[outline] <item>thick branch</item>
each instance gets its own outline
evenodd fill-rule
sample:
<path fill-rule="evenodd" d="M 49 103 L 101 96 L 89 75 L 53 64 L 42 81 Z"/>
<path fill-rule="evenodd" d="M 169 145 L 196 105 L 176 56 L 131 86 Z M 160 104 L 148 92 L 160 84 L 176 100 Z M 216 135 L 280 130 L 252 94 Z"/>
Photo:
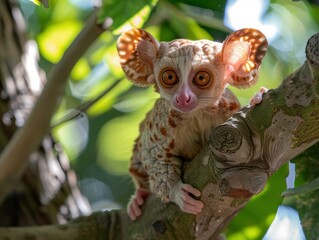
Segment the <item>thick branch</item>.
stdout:
<path fill-rule="evenodd" d="M 67 225 L 55 225 L 36 227 L 4 228 L 0 229 L 0 240 L 20 240 L 24 239 L 43 240 L 43 239 L 50 240 L 57 240 L 55 239 L 64 240 L 95 240 L 99 239 L 103 240 L 108 239 L 125 239 L 121 234 L 123 231 L 122 226 L 125 226 L 124 222 L 128 220 L 124 212 L 118 212 L 99 212 L 87 217 L 83 217 L 68 223 Z"/>
<path fill-rule="evenodd" d="M 94 14 L 87 23 L 87 24 L 67 50 L 58 65 L 54 66 L 48 77 L 48 82 L 33 109 L 25 125 L 17 131 L 2 153 L 0 159 L 0 185 L 1 189 L 0 196 L 0 201 L 13 188 L 20 178 L 25 168 L 28 159 L 30 155 L 38 146 L 45 135 L 49 130 L 49 126 L 51 118 L 62 95 L 65 84 L 72 69 L 77 61 L 83 54 L 86 50 L 98 37 L 104 30 L 101 26 L 96 24 L 96 17 Z"/>
<path fill-rule="evenodd" d="M 286 162 L 318 141 L 319 137 L 319 101 L 318 97 L 319 89 L 319 54 L 318 50 L 319 34 L 316 34 L 307 44 L 307 60 L 302 67 L 285 79 L 280 87 L 265 94 L 262 103 L 252 108 L 244 108 L 225 123 L 215 128 L 212 133 L 208 144 L 194 160 L 184 166 L 184 181 L 202 190 L 201 200 L 206 204 L 204 210 L 197 217 L 181 212 L 174 203 L 165 204 L 151 196 L 144 206 L 142 217 L 133 222 L 129 221 L 126 215 L 119 211 L 99 213 L 106 216 L 104 224 L 110 226 L 107 233 L 112 233 L 112 239 L 214 239 L 239 210 L 250 200 L 252 196 L 262 191 L 270 175 L 281 167 Z M 91 231 L 96 233 L 102 229 L 97 227 Z M 16 239 L 22 239 L 22 235 L 16 235 Z M 0 237 L 5 231 L 0 228 Z"/>

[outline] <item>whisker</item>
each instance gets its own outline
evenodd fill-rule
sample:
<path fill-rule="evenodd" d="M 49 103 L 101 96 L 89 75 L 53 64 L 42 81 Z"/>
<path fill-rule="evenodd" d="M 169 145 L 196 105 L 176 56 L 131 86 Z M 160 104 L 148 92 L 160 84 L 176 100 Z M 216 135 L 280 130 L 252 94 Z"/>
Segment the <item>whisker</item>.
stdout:
<path fill-rule="evenodd" d="M 217 101 L 216 100 L 209 97 L 200 97 L 202 98 L 198 98 L 199 105 L 200 104 L 202 104 L 203 106 L 203 104 L 213 107 L 215 106 Z"/>
<path fill-rule="evenodd" d="M 155 101 L 160 98 L 159 97 L 153 94 L 152 94 L 145 92 L 145 93 L 133 95 L 125 96 L 118 97 L 116 100 L 116 103 L 114 103 L 113 107 L 121 111 L 122 107 L 121 103 L 125 105 L 128 101 L 128 106 L 130 106 L 131 111 L 134 111 L 140 109 L 144 107 L 148 107 L 154 105 Z M 136 105 L 135 102 L 135 101 L 137 101 Z"/>
<path fill-rule="evenodd" d="M 198 106 L 202 111 L 203 109 L 203 112 L 210 114 L 212 114 L 212 109 L 206 106 L 204 106 L 200 104 Z"/>
<path fill-rule="evenodd" d="M 154 103 L 160 98 L 149 98 L 151 99 L 147 99 L 147 102 L 146 100 L 145 105 L 155 104 Z"/>

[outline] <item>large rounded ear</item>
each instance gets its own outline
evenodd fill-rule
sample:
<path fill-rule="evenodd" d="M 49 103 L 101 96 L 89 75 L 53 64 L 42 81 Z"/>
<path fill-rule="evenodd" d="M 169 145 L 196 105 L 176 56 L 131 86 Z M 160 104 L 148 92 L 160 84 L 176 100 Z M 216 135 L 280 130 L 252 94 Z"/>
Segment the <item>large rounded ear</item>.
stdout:
<path fill-rule="evenodd" d="M 118 54 L 120 58 L 120 63 L 124 72 L 128 79 L 132 81 L 136 85 L 140 86 L 145 87 L 151 84 L 155 81 L 153 70 L 153 61 L 156 57 L 159 48 L 159 44 L 151 34 L 141 29 L 136 28 L 125 32 L 120 36 L 118 40 L 117 45 Z"/>
<path fill-rule="evenodd" d="M 223 43 L 222 52 L 223 63 L 225 64 L 226 70 L 225 77 L 227 82 L 232 85 L 239 88 L 244 88 L 248 87 L 257 82 L 259 73 L 258 69 L 267 50 L 268 44 L 267 40 L 263 33 L 258 30 L 250 28 L 246 28 L 234 32 L 230 35 L 227 38 Z"/>

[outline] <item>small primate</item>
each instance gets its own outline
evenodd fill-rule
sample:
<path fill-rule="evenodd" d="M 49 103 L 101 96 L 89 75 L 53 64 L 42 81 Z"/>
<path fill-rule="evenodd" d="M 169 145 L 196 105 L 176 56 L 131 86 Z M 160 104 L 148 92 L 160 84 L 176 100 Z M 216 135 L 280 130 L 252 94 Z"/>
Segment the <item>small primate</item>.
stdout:
<path fill-rule="evenodd" d="M 191 41 L 184 39 L 180 39 L 169 42 L 159 42 L 149 33 L 141 29 L 132 29 L 123 33 L 118 39 L 117 47 L 121 65 L 126 76 L 137 86 L 143 87 L 154 85 L 156 90 L 160 95 L 153 108 L 148 114 L 140 126 L 140 135 L 136 140 L 129 170 L 137 189 L 128 206 L 128 214 L 133 221 L 142 214 L 141 207 L 149 194 L 153 193 L 164 202 L 175 202 L 182 211 L 193 214 L 198 214 L 203 208 L 203 203 L 192 196 L 199 197 L 201 192 L 190 185 L 182 182 L 181 173 L 183 161 L 192 160 L 200 151 L 207 142 L 213 127 L 222 123 L 240 109 L 240 105 L 235 95 L 227 88 L 228 84 L 240 88 L 249 87 L 257 81 L 259 73 L 259 67 L 266 52 L 268 44 L 264 35 L 259 30 L 247 28 L 236 31 L 229 35 L 223 43 L 206 40 Z"/>

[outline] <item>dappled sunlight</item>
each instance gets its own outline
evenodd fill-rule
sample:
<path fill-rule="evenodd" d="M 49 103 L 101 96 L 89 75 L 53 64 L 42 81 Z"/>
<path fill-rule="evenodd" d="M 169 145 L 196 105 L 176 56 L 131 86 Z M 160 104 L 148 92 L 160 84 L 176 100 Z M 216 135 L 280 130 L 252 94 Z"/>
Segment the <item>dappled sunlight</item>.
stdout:
<path fill-rule="evenodd" d="M 112 172 L 114 174 L 124 174 L 128 172 L 128 169 L 132 152 L 134 141 L 138 134 L 138 129 L 139 123 L 142 118 L 138 116 L 133 117 L 129 115 L 124 117 L 114 119 L 108 122 L 101 128 L 100 133 L 98 137 L 98 143 L 97 148 L 98 154 L 97 163 L 106 171 Z"/>
<path fill-rule="evenodd" d="M 225 17 L 224 21 L 226 26 L 230 27 L 233 31 L 242 28 L 254 28 L 258 29 L 264 33 L 271 45 L 272 40 L 278 36 L 279 30 L 277 26 L 277 23 L 279 19 L 277 16 L 265 17 L 266 12 L 269 6 L 269 0 L 256 0 L 252 1 L 240 0 L 228 0 L 225 11 Z"/>
<path fill-rule="evenodd" d="M 64 52 L 76 35 L 80 30 L 82 26 L 81 22 L 77 21 L 68 21 L 61 23 L 53 24 L 49 26 L 41 33 L 37 36 L 37 40 L 39 47 L 40 53 L 41 51 L 42 56 L 53 63 L 57 63 L 61 58 Z"/>

